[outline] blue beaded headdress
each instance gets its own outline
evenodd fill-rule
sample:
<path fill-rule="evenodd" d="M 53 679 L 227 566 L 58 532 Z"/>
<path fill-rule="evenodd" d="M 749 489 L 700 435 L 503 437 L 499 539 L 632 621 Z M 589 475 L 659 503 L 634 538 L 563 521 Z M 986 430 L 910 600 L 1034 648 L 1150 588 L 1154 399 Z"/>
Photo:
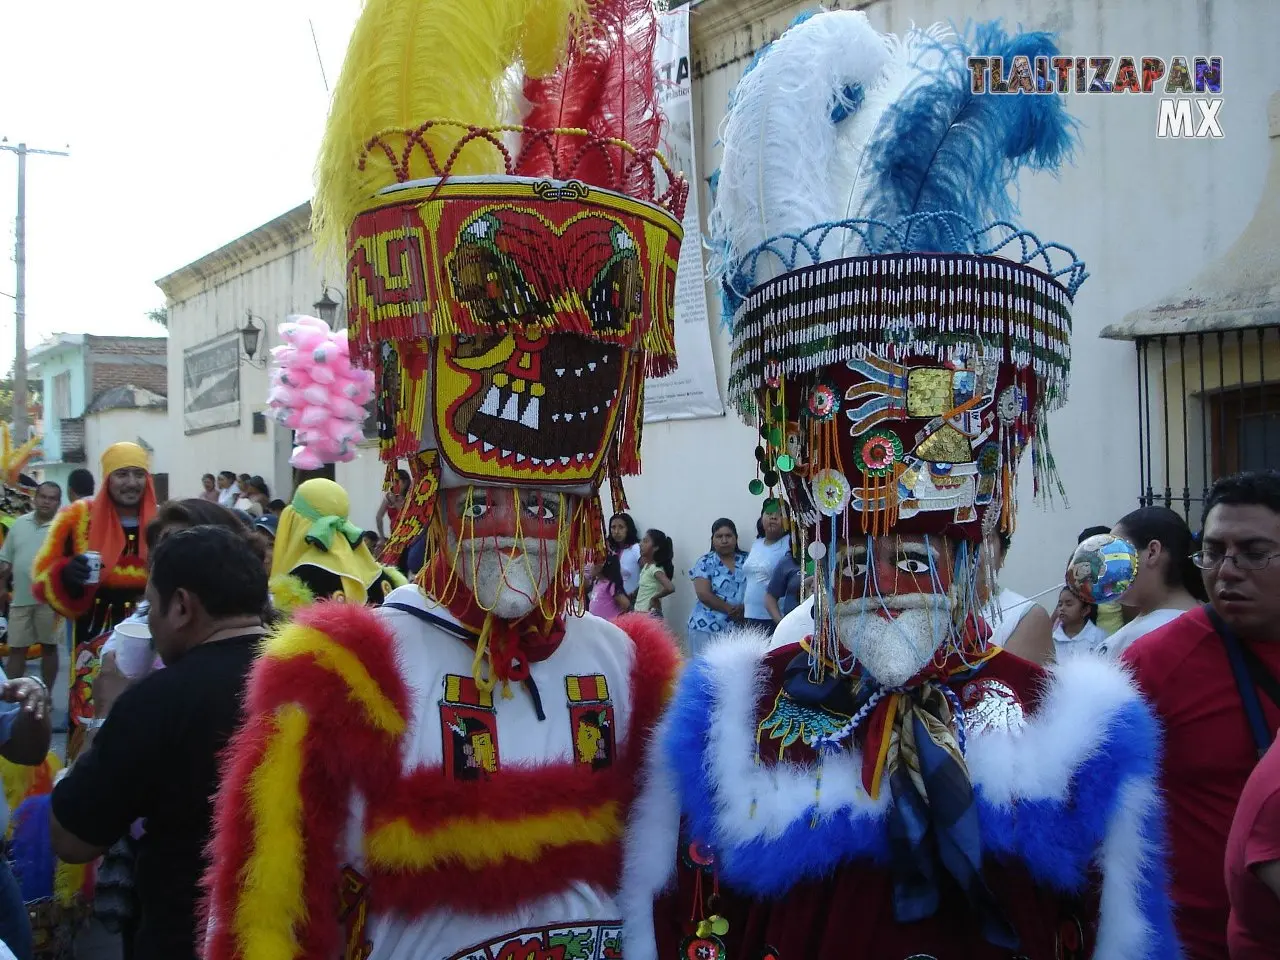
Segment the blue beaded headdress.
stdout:
<path fill-rule="evenodd" d="M 974 543 L 993 530 L 1013 530 L 1018 465 L 1030 446 L 1037 494 L 1061 489 L 1048 448 L 1044 414 L 1065 401 L 1070 359 L 1071 303 L 1087 272 L 1069 248 L 1040 240 L 1016 224 L 1015 179 L 1024 168 L 1054 172 L 1071 154 L 1075 129 L 1058 96 L 974 93 L 968 57 L 1054 56 L 1056 48 L 1046 33 L 1007 34 L 994 22 L 957 32 L 939 25 L 898 38 L 877 33 L 861 12 L 831 11 L 803 18 L 757 56 L 730 98 L 711 219 L 713 274 L 721 285 L 723 316 L 734 338 L 729 391 L 743 418 L 761 430 L 753 490 L 785 502 L 818 568 L 816 646 L 838 656 L 826 624 L 839 573 L 837 550 L 875 536 L 910 534 Z M 978 612 L 972 577 L 979 553 L 963 544 L 950 555 L 955 641 Z"/>

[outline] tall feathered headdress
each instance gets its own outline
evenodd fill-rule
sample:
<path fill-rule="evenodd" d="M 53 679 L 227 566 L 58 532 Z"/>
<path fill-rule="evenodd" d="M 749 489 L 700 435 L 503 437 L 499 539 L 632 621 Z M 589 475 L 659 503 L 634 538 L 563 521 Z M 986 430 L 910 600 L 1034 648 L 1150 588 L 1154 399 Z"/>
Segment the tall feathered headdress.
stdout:
<path fill-rule="evenodd" d="M 14 517 L 30 510 L 31 496 L 34 491 L 34 481 L 22 472 L 40 449 L 41 440 L 40 436 L 33 436 L 21 445 L 15 446 L 8 424 L 0 423 L 0 481 L 4 485 L 0 495 L 0 512 Z"/>
<path fill-rule="evenodd" d="M 1023 169 L 1056 170 L 1071 152 L 1074 128 L 1058 96 L 975 94 L 966 60 L 970 55 L 1051 56 L 1057 52 L 1045 33 L 1006 34 L 996 23 L 972 27 L 960 34 L 939 25 L 898 37 L 879 35 L 860 12 L 829 12 L 801 19 L 758 57 L 733 94 L 723 133 L 724 151 L 711 221 L 716 273 L 734 339 L 730 391 L 744 418 L 762 431 L 754 490 L 788 501 L 829 586 L 836 575 L 834 546 L 865 536 L 912 532 L 974 542 L 991 529 L 1012 530 L 1016 474 L 1023 450 L 1031 444 L 1038 488 L 1056 482 L 1045 441 L 1044 412 L 1064 402 L 1069 371 L 1070 301 L 1087 274 L 1073 252 L 1016 227 L 1015 179 Z"/>
<path fill-rule="evenodd" d="M 379 433 L 389 478 L 400 459 L 409 460 L 416 484 L 384 558 L 393 558 L 418 536 L 431 531 L 437 490 L 480 484 L 580 494 L 584 512 L 573 519 L 574 541 L 593 551 L 601 542 L 597 488 L 606 476 L 614 485 L 614 505 L 622 501 L 620 477 L 638 471 L 644 379 L 674 370 L 673 293 L 687 185 L 657 152 L 661 127 L 653 55 L 658 26 L 651 0 L 369 0 L 354 32 L 335 95 L 319 162 L 313 222 L 321 245 L 346 247 L 351 361 L 376 368 Z"/>

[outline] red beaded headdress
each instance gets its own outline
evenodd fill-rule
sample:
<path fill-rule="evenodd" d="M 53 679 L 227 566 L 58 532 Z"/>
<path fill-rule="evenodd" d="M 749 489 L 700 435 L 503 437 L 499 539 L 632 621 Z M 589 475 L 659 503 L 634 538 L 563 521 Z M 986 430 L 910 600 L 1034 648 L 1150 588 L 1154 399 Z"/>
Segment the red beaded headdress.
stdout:
<path fill-rule="evenodd" d="M 674 370 L 673 293 L 687 185 L 656 151 L 660 129 L 652 53 L 657 24 L 649 0 L 416 0 L 372 0 L 356 27 L 335 99 L 319 168 L 315 223 L 322 242 L 345 240 L 352 359 L 376 368 L 380 448 L 390 474 L 401 458 L 410 461 L 416 485 L 387 553 L 392 557 L 430 527 L 438 490 L 474 484 L 537 488 L 579 494 L 584 505 L 571 523 L 581 551 L 594 552 L 601 538 L 597 488 L 607 475 L 620 499 L 620 477 L 638 472 L 644 380 Z"/>

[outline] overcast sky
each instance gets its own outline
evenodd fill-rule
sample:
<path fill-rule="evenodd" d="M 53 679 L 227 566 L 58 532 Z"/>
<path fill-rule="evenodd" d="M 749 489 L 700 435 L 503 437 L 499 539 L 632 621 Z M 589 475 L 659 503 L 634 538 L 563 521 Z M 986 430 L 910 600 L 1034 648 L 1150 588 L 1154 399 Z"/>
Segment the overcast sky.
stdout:
<path fill-rule="evenodd" d="M 210 4 L 133 0 L 120 4 L 10 0 L 0 3 L 0 136 L 35 147 L 72 150 L 70 158 L 33 156 L 27 163 L 27 347 L 58 331 L 150 335 L 163 332 L 146 320 L 146 312 L 164 304 L 154 280 L 289 210 L 310 196 L 313 164 L 328 102 L 307 19 L 312 20 L 330 87 L 334 83 L 360 0 L 224 0 Z M 13 250 L 17 163 L 15 154 L 0 151 L 0 221 L 3 225 L 0 294 L 14 294 Z M 14 351 L 13 299 L 0 295 L 0 370 L 9 371 Z"/>

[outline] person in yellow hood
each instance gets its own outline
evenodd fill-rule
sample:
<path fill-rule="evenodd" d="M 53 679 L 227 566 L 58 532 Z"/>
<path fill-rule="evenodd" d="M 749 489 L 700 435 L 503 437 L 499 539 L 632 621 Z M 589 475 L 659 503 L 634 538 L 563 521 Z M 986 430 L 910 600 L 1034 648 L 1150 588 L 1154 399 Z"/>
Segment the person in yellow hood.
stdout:
<path fill-rule="evenodd" d="M 332 598 L 360 604 L 381 604 L 384 595 L 400 583 L 379 564 L 362 540 L 363 530 L 349 522 L 349 498 L 342 486 L 328 479 L 315 478 L 301 484 L 281 516 L 274 541 L 271 572 L 273 603 L 284 613 L 309 599 Z"/>

